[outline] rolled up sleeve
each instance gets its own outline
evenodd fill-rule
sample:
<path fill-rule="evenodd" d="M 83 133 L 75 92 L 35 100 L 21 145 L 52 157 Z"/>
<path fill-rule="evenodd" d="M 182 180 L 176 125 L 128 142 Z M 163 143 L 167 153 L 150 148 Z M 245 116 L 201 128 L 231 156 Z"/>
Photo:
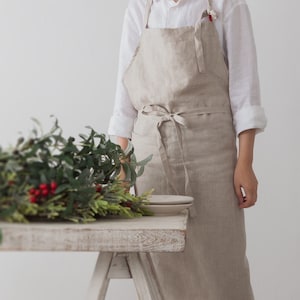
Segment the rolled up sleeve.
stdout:
<path fill-rule="evenodd" d="M 256 129 L 256 133 L 263 132 L 267 124 L 267 120 L 264 109 L 261 103 L 260 87 L 257 63 L 257 56 L 250 13 L 247 4 L 243 2 L 234 6 L 224 19 L 223 26 L 224 26 L 225 48 L 227 59 L 229 74 L 229 92 L 234 125 L 237 137 L 243 131 L 249 129 Z"/>

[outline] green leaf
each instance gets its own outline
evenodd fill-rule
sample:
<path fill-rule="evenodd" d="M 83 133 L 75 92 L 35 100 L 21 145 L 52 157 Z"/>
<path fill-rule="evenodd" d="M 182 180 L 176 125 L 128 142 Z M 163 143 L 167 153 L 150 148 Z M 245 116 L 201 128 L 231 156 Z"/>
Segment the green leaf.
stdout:
<path fill-rule="evenodd" d="M 146 158 L 141 161 L 137 162 L 137 166 L 144 166 L 152 159 L 153 155 L 152 153 L 151 155 L 150 155 Z"/>
<path fill-rule="evenodd" d="M 17 206 L 16 204 L 12 204 L 11 206 L 5 209 L 0 211 L 0 219 L 3 218 L 4 218 L 4 219 L 12 214 L 16 211 Z"/>
<path fill-rule="evenodd" d="M 123 163 L 122 165 L 126 176 L 125 179 L 125 181 L 131 182 L 131 170 L 128 164 L 129 163 Z"/>
<path fill-rule="evenodd" d="M 64 212 L 63 213 L 64 218 L 66 216 L 70 216 L 72 211 L 73 211 L 74 199 L 74 194 L 70 194 L 70 197 L 68 203 L 67 201 L 67 206 Z"/>
<path fill-rule="evenodd" d="M 137 177 L 140 177 L 144 172 L 144 167 L 142 167 L 144 166 L 140 167 L 137 173 Z"/>
<path fill-rule="evenodd" d="M 79 176 L 77 180 L 78 180 L 78 183 L 82 185 L 83 184 L 87 184 L 89 181 L 90 173 L 90 169 L 84 169 Z"/>
<path fill-rule="evenodd" d="M 62 184 L 58 186 L 55 192 L 57 194 L 59 194 L 66 191 L 71 188 L 71 185 L 69 184 Z"/>

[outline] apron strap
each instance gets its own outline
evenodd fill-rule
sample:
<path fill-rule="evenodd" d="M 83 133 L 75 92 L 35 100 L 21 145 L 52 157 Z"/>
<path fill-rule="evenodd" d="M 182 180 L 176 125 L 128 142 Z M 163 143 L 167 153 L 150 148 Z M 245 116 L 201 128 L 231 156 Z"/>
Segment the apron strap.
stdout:
<path fill-rule="evenodd" d="M 147 0 L 145 11 L 144 20 L 144 28 L 148 28 L 148 21 L 151 9 L 151 8 L 153 1 L 154 0 Z"/>
<path fill-rule="evenodd" d="M 208 17 L 210 21 L 212 21 L 217 18 L 216 17 L 216 13 L 212 8 L 211 2 L 212 4 L 212 0 L 207 0 L 207 9 L 206 9 L 202 12 L 201 16 L 194 26 L 195 30 L 194 34 L 195 50 L 196 55 L 197 59 L 198 69 L 200 73 L 205 72 L 205 61 L 204 56 L 205 56 L 203 48 L 202 35 L 202 28 L 201 30 L 202 24 L 202 20 L 207 17 Z"/>
<path fill-rule="evenodd" d="M 210 12 L 212 8 L 212 0 L 207 0 L 207 6 L 208 6 L 207 8 Z"/>
<path fill-rule="evenodd" d="M 203 13 L 200 21 L 196 23 L 195 27 L 194 28 L 194 36 L 195 54 L 197 59 L 198 69 L 200 73 L 206 72 L 205 71 L 205 63 L 203 46 L 202 39 L 202 32 L 201 28 L 202 24 L 201 20 L 202 20 L 204 13 Z"/>

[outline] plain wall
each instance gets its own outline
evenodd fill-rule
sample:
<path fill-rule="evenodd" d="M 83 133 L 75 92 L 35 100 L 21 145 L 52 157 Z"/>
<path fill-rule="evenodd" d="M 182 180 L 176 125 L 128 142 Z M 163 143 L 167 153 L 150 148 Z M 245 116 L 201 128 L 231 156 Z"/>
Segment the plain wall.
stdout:
<path fill-rule="evenodd" d="M 128 1 L 80 0 L 0 0 L 0 145 L 5 146 L 16 141 L 21 130 L 26 135 L 33 126 L 30 117 L 36 117 L 41 121 L 45 130 L 49 129 L 53 121 L 48 115 L 54 114 L 59 120 L 66 136 L 85 132 L 85 126 L 90 125 L 100 132 L 106 133 L 109 119 L 113 109 L 120 37 L 124 11 Z M 268 118 L 268 126 L 265 132 L 258 135 L 256 139 L 254 168 L 259 182 L 258 201 L 254 207 L 245 210 L 248 242 L 248 258 L 250 263 L 252 282 L 257 300 L 300 300 L 299 270 L 300 236 L 299 215 L 300 205 L 298 189 L 300 169 L 299 156 L 300 150 L 299 131 L 300 96 L 299 71 L 300 67 L 299 24 L 296 13 L 300 8 L 299 0 L 290 0 L 283 6 L 269 1 L 247 0 L 251 11 L 257 47 L 263 104 Z M 0 252 L 0 300 L 31 300 L 84 300 L 89 281 L 97 258 L 97 253 Z M 113 280 L 106 300 L 136 300 L 132 280 Z"/>

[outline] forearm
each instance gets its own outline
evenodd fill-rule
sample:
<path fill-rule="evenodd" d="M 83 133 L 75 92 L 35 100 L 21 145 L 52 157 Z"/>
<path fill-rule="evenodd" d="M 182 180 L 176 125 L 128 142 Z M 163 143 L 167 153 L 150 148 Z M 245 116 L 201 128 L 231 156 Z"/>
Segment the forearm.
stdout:
<path fill-rule="evenodd" d="M 257 186 L 258 182 L 255 175 L 252 167 L 253 157 L 253 152 L 256 129 L 250 129 L 241 132 L 238 136 L 239 138 L 239 152 L 238 159 L 235 170 L 234 179 L 234 183 L 236 194 L 239 200 L 239 207 L 244 208 L 249 207 L 254 205 L 257 199 Z"/>
<path fill-rule="evenodd" d="M 252 166 L 253 158 L 253 153 L 256 129 L 250 129 L 248 130 L 242 131 L 239 135 L 239 149 L 238 162 L 244 164 L 242 165 Z"/>
<path fill-rule="evenodd" d="M 121 137 L 117 137 L 117 142 L 121 147 L 124 151 L 127 147 L 128 145 L 128 138 Z"/>

